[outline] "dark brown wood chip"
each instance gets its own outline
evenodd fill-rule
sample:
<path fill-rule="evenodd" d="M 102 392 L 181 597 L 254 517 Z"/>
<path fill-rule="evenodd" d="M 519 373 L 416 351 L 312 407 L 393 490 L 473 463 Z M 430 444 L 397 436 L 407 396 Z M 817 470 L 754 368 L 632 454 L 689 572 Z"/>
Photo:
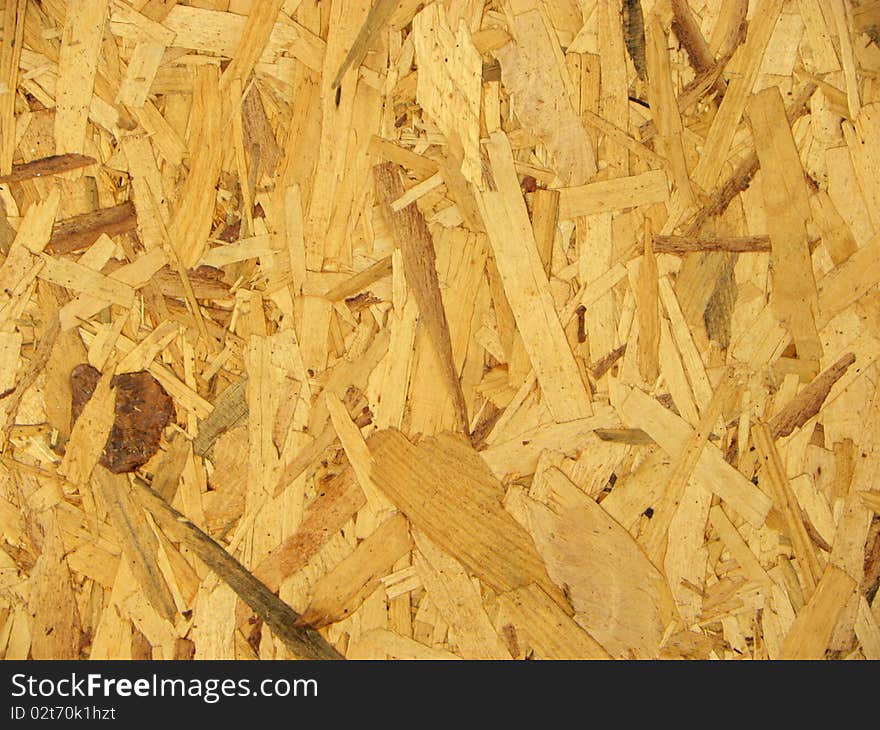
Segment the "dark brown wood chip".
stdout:
<path fill-rule="evenodd" d="M 114 473 L 134 472 L 157 452 L 163 431 L 175 415 L 172 399 L 154 377 L 146 371 L 118 374 L 111 380 L 111 386 L 116 388 L 115 417 L 100 463 Z M 81 364 L 71 372 L 71 383 L 73 394 L 72 413 L 74 421 L 78 418 L 93 392 L 100 378 L 100 372 L 89 364 Z"/>

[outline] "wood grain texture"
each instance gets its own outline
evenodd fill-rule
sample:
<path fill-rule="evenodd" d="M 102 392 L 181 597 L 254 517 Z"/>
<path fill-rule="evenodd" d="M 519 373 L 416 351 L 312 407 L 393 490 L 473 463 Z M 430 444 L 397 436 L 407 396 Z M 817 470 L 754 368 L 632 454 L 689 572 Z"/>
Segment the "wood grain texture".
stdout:
<path fill-rule="evenodd" d="M 399 431 L 385 431 L 374 434 L 369 443 L 373 461 L 372 477 L 375 483 L 412 522 L 442 548 L 460 560 L 466 568 L 497 590 L 510 590 L 535 581 L 565 606 L 566 600 L 548 577 L 530 537 L 501 506 L 501 488 L 469 446 L 451 434 L 413 447 Z"/>
<path fill-rule="evenodd" d="M 771 242 L 771 264 L 774 280 L 773 294 L 771 300 L 775 312 L 791 333 L 801 358 L 807 360 L 818 360 L 822 353 L 815 318 L 818 306 L 816 288 L 807 242 L 806 221 L 810 214 L 809 202 L 799 157 L 785 114 L 783 103 L 778 90 L 770 88 L 753 97 L 749 107 L 749 116 L 762 173 L 762 188 Z"/>
<path fill-rule="evenodd" d="M 880 657 L 880 166 L 879 3 L 808 0 L 433 0 L 6 0 L 0 8 L 0 658 L 85 660 L 500 659 L 870 660 Z M 383 714 L 402 719 L 393 682 L 383 696 Z"/>
<path fill-rule="evenodd" d="M 404 190 L 397 171 L 390 163 L 374 167 L 378 195 L 392 226 L 397 243 L 400 247 L 408 284 L 411 288 L 440 364 L 446 385 L 453 400 L 459 425 L 463 433 L 469 433 L 469 420 L 459 378 L 453 359 L 452 345 L 446 313 L 441 295 L 435 260 L 436 256 L 432 236 L 423 216 L 414 202 L 397 211 L 392 209 L 392 202 L 400 198 Z"/>

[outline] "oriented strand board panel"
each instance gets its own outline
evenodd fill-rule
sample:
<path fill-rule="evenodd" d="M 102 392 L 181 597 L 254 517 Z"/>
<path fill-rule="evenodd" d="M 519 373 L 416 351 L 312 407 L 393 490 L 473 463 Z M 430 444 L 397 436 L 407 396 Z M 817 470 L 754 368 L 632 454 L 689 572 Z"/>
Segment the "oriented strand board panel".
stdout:
<path fill-rule="evenodd" d="M 880 655 L 880 18 L 877 1 L 736 0 L 0 0 L 0 659 L 696 659 L 700 660 L 877 659 Z"/>

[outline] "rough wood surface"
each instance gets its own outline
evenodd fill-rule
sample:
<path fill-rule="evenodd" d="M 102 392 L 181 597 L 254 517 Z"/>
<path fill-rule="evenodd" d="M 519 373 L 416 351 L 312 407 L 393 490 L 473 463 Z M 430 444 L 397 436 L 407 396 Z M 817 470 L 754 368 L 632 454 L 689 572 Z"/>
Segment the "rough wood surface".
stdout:
<path fill-rule="evenodd" d="M 880 659 L 880 13 L 877 2 L 796 0 L 0 0 L 0 658 L 429 659 Z"/>

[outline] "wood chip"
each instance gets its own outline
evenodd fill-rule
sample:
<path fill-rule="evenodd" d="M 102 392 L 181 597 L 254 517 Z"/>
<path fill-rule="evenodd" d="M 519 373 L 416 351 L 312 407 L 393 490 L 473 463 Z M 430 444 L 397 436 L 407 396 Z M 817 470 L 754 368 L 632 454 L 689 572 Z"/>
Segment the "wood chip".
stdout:
<path fill-rule="evenodd" d="M 108 0 L 98 0 L 94 2 L 74 0 L 67 9 L 58 64 L 60 72 L 57 83 L 57 107 L 55 118 L 56 154 L 83 153 L 88 113 L 98 64 L 108 7 Z"/>
<path fill-rule="evenodd" d="M 0 175 L 0 183 L 11 183 L 58 174 L 90 166 L 96 163 L 94 158 L 84 155 L 71 153 L 62 155 L 55 155 L 21 164 L 13 165 L 11 173 L 4 175 Z"/>
<path fill-rule="evenodd" d="M 373 461 L 372 480 L 404 514 L 433 541 L 459 559 L 465 567 L 497 590 L 506 591 L 535 582 L 564 606 L 567 602 L 547 575 L 530 537 L 501 506 L 501 488 L 468 445 L 449 434 L 440 441 L 426 441 L 415 447 L 398 431 L 376 432 L 369 441 Z"/>
<path fill-rule="evenodd" d="M 29 608 L 33 621 L 32 639 L 30 643 L 30 656 L 37 660 L 80 659 L 82 624 L 72 582 L 71 572 L 57 520 L 50 517 L 46 526 L 47 533 L 44 537 L 41 552 L 33 567 L 31 576 L 32 588 L 29 599 Z"/>
<path fill-rule="evenodd" d="M 503 607 L 501 622 L 503 627 L 511 626 L 516 634 L 518 644 L 525 643 L 532 649 L 538 658 L 549 660 L 557 659 L 564 660 L 605 659 L 610 657 L 600 645 L 539 588 L 533 584 L 501 595 L 498 599 Z"/>
<path fill-rule="evenodd" d="M 159 498 L 147 487 L 136 482 L 134 496 L 141 505 L 150 512 L 161 528 L 172 539 L 182 542 L 197 554 L 202 561 L 219 575 L 267 624 L 295 655 L 303 659 L 340 659 L 340 655 L 315 631 L 297 626 L 300 616 L 270 591 L 218 544 L 179 513 Z"/>
<path fill-rule="evenodd" d="M 109 385 L 115 389 L 115 418 L 102 454 L 100 463 L 115 474 L 135 471 L 149 460 L 156 452 L 165 427 L 173 419 L 174 411 L 172 400 L 156 379 L 144 370 L 131 373 L 121 373 L 113 377 Z M 101 378 L 100 373 L 90 365 L 80 365 L 71 372 L 73 394 L 73 419 L 77 420 Z"/>
<path fill-rule="evenodd" d="M 135 209 L 131 203 L 122 203 L 112 207 L 83 214 L 59 221 L 55 225 L 52 230 L 52 235 L 47 248 L 54 253 L 71 253 L 88 247 L 103 234 L 114 236 L 134 230 L 137 224 Z"/>
<path fill-rule="evenodd" d="M 823 657 L 844 607 L 851 597 L 855 586 L 854 581 L 844 572 L 830 564 L 824 572 L 811 599 L 796 618 L 785 638 L 782 655 L 786 659 L 815 660 Z"/>
<path fill-rule="evenodd" d="M 696 477 L 704 481 L 706 486 L 728 503 L 755 526 L 763 525 L 771 504 L 769 498 L 726 462 L 717 447 L 708 444 L 701 453 L 694 469 Z M 614 390 L 614 405 L 628 423 L 640 426 L 670 455 L 678 455 L 693 431 L 674 414 L 637 389 L 618 384 Z"/>
<path fill-rule="evenodd" d="M 462 657 L 466 659 L 508 659 L 510 655 L 501 639 L 495 631 L 481 602 L 480 597 L 462 565 L 448 555 L 426 537 L 417 532 L 414 539 L 419 549 L 416 562 L 416 569 L 429 595 L 448 624 L 455 628 L 455 640 Z"/>
<path fill-rule="evenodd" d="M 550 481 L 549 507 L 536 502 L 529 507 L 538 547 L 547 562 L 552 578 L 565 587 L 575 610 L 575 619 L 610 655 L 649 658 L 657 655 L 661 639 L 671 615 L 671 601 L 661 574 L 651 563 L 633 538 L 598 505 L 582 493 L 558 470 L 549 470 L 547 477 Z"/>
<path fill-rule="evenodd" d="M 605 212 L 614 212 L 638 206 L 665 202 L 668 198 L 668 184 L 666 174 L 662 171 L 658 170 L 625 177 L 560 189 L 560 219 L 567 220 L 582 216 Z"/>
<path fill-rule="evenodd" d="M 811 213 L 797 150 L 787 122 L 781 96 L 777 89 L 770 88 L 756 95 L 749 105 L 749 117 L 762 170 L 762 188 L 771 240 L 771 263 L 774 279 L 771 300 L 775 313 L 792 333 L 800 359 L 817 361 L 822 353 L 815 318 L 818 302 L 807 243 L 806 220 Z"/>
<path fill-rule="evenodd" d="M 159 542 L 146 520 L 142 510 L 131 497 L 127 478 L 123 476 L 114 476 L 102 467 L 98 467 L 93 474 L 92 484 L 108 513 L 111 524 L 119 535 L 122 549 L 130 570 L 151 606 L 164 618 L 173 620 L 177 612 L 171 592 L 159 567 L 158 560 Z"/>
<path fill-rule="evenodd" d="M 412 545 L 407 522 L 400 514 L 387 520 L 359 545 L 355 551 L 321 579 L 315 587 L 309 606 L 303 614 L 302 621 L 317 628 L 340 620 L 351 614 L 378 587 L 380 580 L 393 566 L 398 559 L 410 551 Z"/>
<path fill-rule="evenodd" d="M 582 185 L 595 174 L 596 164 L 592 146 L 583 124 L 578 117 L 569 94 L 569 82 L 558 47 L 540 11 L 534 9 L 515 16 L 513 30 L 516 40 L 497 50 L 495 54 L 501 63 L 502 81 L 511 94 L 515 111 L 525 127 L 546 145 L 556 175 L 566 185 Z"/>
<path fill-rule="evenodd" d="M 3 21 L 3 39 L 0 48 L 0 83 L 3 87 L 0 97 L 2 104 L 0 108 L 0 159 L 0 175 L 10 175 L 12 171 L 15 146 L 15 90 L 20 69 L 20 60 L 22 49 L 27 5 L 26 0 L 5 3 Z"/>
<path fill-rule="evenodd" d="M 403 192 L 397 171 L 389 164 L 374 167 L 378 196 L 385 208 L 401 251 L 408 284 L 412 289 L 422 317 L 425 322 L 458 418 L 459 425 L 465 434 L 470 430 L 466 406 L 458 374 L 453 359 L 452 345 L 448 322 L 441 295 L 435 260 L 436 256 L 432 237 L 424 218 L 414 202 L 395 212 L 393 203 L 400 199 Z"/>
<path fill-rule="evenodd" d="M 728 88 L 717 114 L 710 127 L 705 146 L 693 174 L 693 180 L 704 190 L 709 190 L 714 186 L 726 160 L 738 126 L 758 74 L 763 57 L 782 8 L 782 0 L 763 0 L 757 7 L 749 23 L 747 40 L 737 55 L 737 72 Z"/>
<path fill-rule="evenodd" d="M 476 184 L 482 176 L 479 146 L 480 86 L 483 71 L 480 57 L 469 36 L 464 30 L 450 28 L 446 14 L 441 5 L 432 4 L 417 14 L 413 24 L 414 44 L 419 70 L 417 92 L 417 101 L 438 125 L 449 141 L 455 141 L 454 152 L 464 178 Z M 381 2 L 377 7 L 377 15 L 383 7 Z"/>
<path fill-rule="evenodd" d="M 592 411 L 589 398 L 554 309 L 547 282 L 519 187 L 515 182 L 512 157 L 508 141 L 503 133 L 495 133 L 489 146 L 497 190 L 480 192 L 477 196 L 507 296 L 523 338 L 523 342 L 554 416 L 562 422 L 590 415 Z M 515 226 L 511 232 L 510 223 Z"/>

